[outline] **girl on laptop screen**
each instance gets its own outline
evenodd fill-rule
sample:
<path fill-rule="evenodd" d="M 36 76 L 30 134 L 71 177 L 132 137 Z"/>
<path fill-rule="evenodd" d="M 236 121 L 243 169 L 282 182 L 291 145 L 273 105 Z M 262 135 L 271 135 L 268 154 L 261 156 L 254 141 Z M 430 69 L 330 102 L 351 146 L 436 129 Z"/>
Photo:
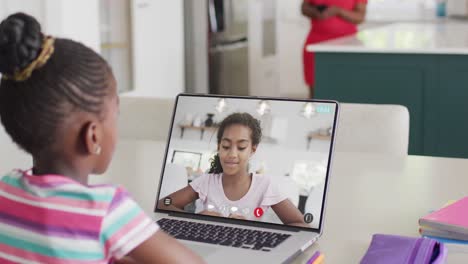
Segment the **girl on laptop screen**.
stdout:
<path fill-rule="evenodd" d="M 211 167 L 207 173 L 195 179 L 187 186 L 165 197 L 158 202 L 158 207 L 161 209 L 182 211 L 184 207 L 198 199 L 202 202 L 203 208 L 199 210 L 200 214 L 251 220 L 261 220 L 262 214 L 271 208 L 284 224 L 291 225 L 307 226 L 304 221 L 302 213 L 275 186 L 267 175 L 249 173 L 248 169 L 249 159 L 254 155 L 262 137 L 260 122 L 248 113 L 233 113 L 225 118 L 220 124 L 217 134 L 217 153 L 211 161 Z M 171 205 L 165 205 L 163 200 L 169 196 L 171 200 Z"/>

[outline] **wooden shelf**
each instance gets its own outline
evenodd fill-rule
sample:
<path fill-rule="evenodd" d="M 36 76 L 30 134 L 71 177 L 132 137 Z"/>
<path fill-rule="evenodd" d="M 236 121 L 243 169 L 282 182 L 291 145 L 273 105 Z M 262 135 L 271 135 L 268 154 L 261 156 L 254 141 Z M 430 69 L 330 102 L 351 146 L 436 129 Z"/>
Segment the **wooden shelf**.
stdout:
<path fill-rule="evenodd" d="M 218 129 L 218 126 L 212 126 L 208 127 L 204 126 L 199 127 L 190 125 L 179 125 L 179 127 L 181 130 L 181 136 L 179 137 L 183 138 L 185 130 L 196 130 L 200 131 L 200 140 L 202 140 L 205 131 L 214 131 Z M 268 137 L 269 136 L 266 136 L 262 137 L 262 142 L 273 144 L 276 144 L 277 142 L 278 141 L 274 138 Z"/>
<path fill-rule="evenodd" d="M 215 130 L 218 128 L 214 126 L 212 126 L 208 127 L 204 126 L 199 127 L 190 125 L 179 125 L 180 128 L 188 129 L 199 130 Z"/>
<path fill-rule="evenodd" d="M 307 135 L 307 151 L 310 147 L 310 143 L 312 139 L 317 140 L 326 140 L 331 141 L 331 135 L 322 135 L 317 132 L 312 132 Z"/>
<path fill-rule="evenodd" d="M 199 127 L 190 125 L 179 125 L 179 126 L 181 130 L 181 136 L 179 137 L 183 138 L 184 133 L 186 129 L 192 130 L 196 130 L 200 131 L 200 141 L 201 139 L 202 141 L 205 130 L 211 131 L 215 131 L 218 127 L 216 126 L 212 126 L 208 127 L 204 126 Z"/>
<path fill-rule="evenodd" d="M 129 48 L 129 45 L 126 43 L 122 42 L 103 42 L 105 43 L 101 43 L 101 49 L 105 50 L 112 49 L 125 49 Z"/>
<path fill-rule="evenodd" d="M 317 133 L 312 133 L 307 136 L 308 141 L 309 140 L 313 139 L 322 140 L 331 140 L 331 135 L 321 135 Z"/>

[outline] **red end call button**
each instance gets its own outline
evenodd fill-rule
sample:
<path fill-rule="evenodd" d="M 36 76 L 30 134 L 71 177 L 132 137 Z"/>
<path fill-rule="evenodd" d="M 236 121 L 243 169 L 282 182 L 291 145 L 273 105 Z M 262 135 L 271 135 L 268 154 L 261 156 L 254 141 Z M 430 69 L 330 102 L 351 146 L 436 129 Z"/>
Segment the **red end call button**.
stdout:
<path fill-rule="evenodd" d="M 255 207 L 254 213 L 255 217 L 259 218 L 260 217 L 264 214 L 264 212 L 262 208 L 258 207 L 256 209 Z"/>

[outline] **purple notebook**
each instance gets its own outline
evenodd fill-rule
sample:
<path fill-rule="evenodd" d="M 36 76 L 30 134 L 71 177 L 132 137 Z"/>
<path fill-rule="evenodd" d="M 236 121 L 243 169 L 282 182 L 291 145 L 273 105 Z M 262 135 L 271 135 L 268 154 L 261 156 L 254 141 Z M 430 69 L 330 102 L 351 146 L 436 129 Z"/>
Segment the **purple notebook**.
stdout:
<path fill-rule="evenodd" d="M 440 264 L 444 263 L 447 255 L 447 250 L 443 243 L 440 243 L 433 239 L 427 238 L 417 238 L 391 235 L 375 234 L 367 251 L 360 263 L 363 264 L 388 264 L 392 263 L 409 264 Z"/>

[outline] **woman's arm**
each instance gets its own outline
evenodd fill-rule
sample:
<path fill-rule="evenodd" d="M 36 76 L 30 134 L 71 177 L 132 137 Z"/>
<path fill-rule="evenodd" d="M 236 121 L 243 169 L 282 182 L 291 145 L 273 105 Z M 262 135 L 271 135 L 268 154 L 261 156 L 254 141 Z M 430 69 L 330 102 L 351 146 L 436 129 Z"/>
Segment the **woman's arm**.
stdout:
<path fill-rule="evenodd" d="M 196 264 L 201 263 L 205 263 L 200 257 L 173 238 L 161 231 L 157 231 L 154 235 L 130 252 L 128 256 L 116 262 L 118 264 L 135 264 L 137 263 L 142 264 L 165 263 L 192 263 Z"/>
<path fill-rule="evenodd" d="M 359 24 L 363 22 L 365 18 L 366 12 L 366 4 L 364 3 L 358 3 L 354 8 L 352 11 L 343 9 L 335 6 L 331 6 L 326 9 L 322 14 L 324 18 L 330 18 L 328 17 L 338 16 L 342 18 L 344 20 L 349 22 L 353 24 Z"/>
<path fill-rule="evenodd" d="M 351 23 L 355 24 L 359 24 L 363 22 L 364 22 L 365 17 L 366 13 L 366 6 L 368 6 L 364 3 L 357 3 L 353 11 L 346 10 L 342 9 L 341 10 L 338 15 L 345 20 Z"/>
<path fill-rule="evenodd" d="M 289 199 L 287 199 L 277 204 L 271 206 L 274 211 L 283 223 L 287 225 L 293 225 L 307 227 L 311 227 L 305 223 L 303 219 L 303 215 L 292 203 Z"/>
<path fill-rule="evenodd" d="M 189 185 L 163 198 L 158 201 L 158 207 L 159 209 L 175 211 L 183 211 L 185 206 L 190 203 L 198 199 L 199 198 L 198 193 L 194 191 L 194 189 Z M 171 204 L 167 206 L 164 203 L 164 199 L 168 197 L 171 198 Z"/>
<path fill-rule="evenodd" d="M 304 0 L 301 6 L 301 11 L 303 15 L 312 19 L 322 19 L 322 16 L 320 11 L 313 5 Z"/>

